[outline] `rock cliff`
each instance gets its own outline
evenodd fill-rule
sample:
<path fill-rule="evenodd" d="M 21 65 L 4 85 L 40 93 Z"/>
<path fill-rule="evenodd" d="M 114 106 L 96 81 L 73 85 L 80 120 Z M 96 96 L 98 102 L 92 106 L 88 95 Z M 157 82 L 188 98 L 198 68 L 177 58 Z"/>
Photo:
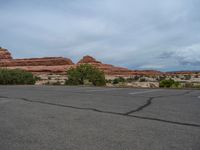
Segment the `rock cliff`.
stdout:
<path fill-rule="evenodd" d="M 106 75 L 115 76 L 121 76 L 128 77 L 134 75 L 147 75 L 145 74 L 152 75 L 159 75 L 163 74 L 162 72 L 151 70 L 138 71 L 130 70 L 126 68 L 113 66 L 114 65 L 104 64 L 102 62 L 98 61 L 94 58 L 90 56 L 84 56 L 78 63 L 78 65 L 83 64 L 90 64 L 98 68 L 103 71 Z"/>
<path fill-rule="evenodd" d="M 64 74 L 69 68 L 74 67 L 81 64 L 90 64 L 98 68 L 103 71 L 106 75 L 113 76 L 121 76 L 128 77 L 134 75 L 143 75 L 147 74 L 152 75 L 158 75 L 162 74 L 162 72 L 154 71 L 138 71 L 130 70 L 126 68 L 113 66 L 114 65 L 104 64 L 101 62 L 90 56 L 85 56 L 76 64 L 73 63 L 70 58 L 56 57 L 49 57 L 39 58 L 13 59 L 9 51 L 1 48 L 0 51 L 0 67 L 5 67 L 9 69 L 13 69 L 17 68 L 32 72 L 33 73 L 41 74 L 44 73 L 51 73 Z"/>
<path fill-rule="evenodd" d="M 75 64 L 70 60 L 71 59 L 60 57 L 53 57 L 35 58 L 17 59 L 13 59 L 10 52 L 8 50 L 1 48 L 0 49 L 0 67 L 2 67 L 10 69 L 14 69 L 18 68 L 21 69 L 35 73 L 65 73 L 65 71 Z"/>

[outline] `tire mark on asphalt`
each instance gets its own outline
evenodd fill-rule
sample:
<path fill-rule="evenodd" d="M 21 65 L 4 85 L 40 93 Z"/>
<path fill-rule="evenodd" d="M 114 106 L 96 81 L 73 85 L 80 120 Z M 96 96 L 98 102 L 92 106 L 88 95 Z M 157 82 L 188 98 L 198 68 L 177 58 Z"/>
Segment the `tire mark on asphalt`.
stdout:
<path fill-rule="evenodd" d="M 128 93 L 131 95 L 135 95 L 139 94 L 150 93 L 154 92 L 163 91 L 161 89 L 157 90 L 153 89 L 155 90 L 150 90 L 137 92 Z"/>

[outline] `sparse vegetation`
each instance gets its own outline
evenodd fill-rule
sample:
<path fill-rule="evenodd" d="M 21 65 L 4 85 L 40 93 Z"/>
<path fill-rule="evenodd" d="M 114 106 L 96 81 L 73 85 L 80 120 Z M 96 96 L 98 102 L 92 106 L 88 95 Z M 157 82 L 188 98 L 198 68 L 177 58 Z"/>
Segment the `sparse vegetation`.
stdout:
<path fill-rule="evenodd" d="M 119 78 L 115 78 L 113 81 L 113 84 L 124 83 L 126 80 L 122 77 L 117 77 Z"/>
<path fill-rule="evenodd" d="M 166 76 L 159 76 L 157 79 L 158 81 L 162 81 L 166 79 Z"/>
<path fill-rule="evenodd" d="M 37 76 L 35 76 L 35 80 L 37 81 L 41 81 L 42 80 L 41 77 Z"/>
<path fill-rule="evenodd" d="M 133 76 L 135 77 L 127 78 L 126 80 L 128 83 L 136 81 L 137 81 L 141 78 L 138 76 Z"/>
<path fill-rule="evenodd" d="M 92 83 L 92 85 L 97 86 L 104 86 L 106 83 L 105 77 L 104 73 L 97 68 L 92 66 L 92 65 L 87 64 L 83 64 L 79 66 L 78 67 L 69 69 L 67 72 L 68 79 L 66 80 L 65 84 L 68 85 L 83 85 L 87 82 L 88 85 L 88 82 Z"/>
<path fill-rule="evenodd" d="M 106 79 L 106 83 L 112 83 L 112 80 L 110 79 Z"/>
<path fill-rule="evenodd" d="M 5 85 L 16 85 L 31 84 L 35 84 L 36 80 L 36 79 L 33 75 L 32 73 L 24 71 L 25 70 L 16 69 L 12 70 L 4 69 L 0 69 L 0 84 Z"/>
<path fill-rule="evenodd" d="M 191 75 L 184 75 L 185 79 L 186 80 L 190 80 L 191 79 Z"/>
<path fill-rule="evenodd" d="M 57 81 L 53 83 L 51 84 L 53 85 L 61 85 L 61 82 Z"/>
<path fill-rule="evenodd" d="M 146 82 L 146 79 L 143 77 L 138 80 L 141 82 Z"/>
<path fill-rule="evenodd" d="M 193 88 L 200 89 L 200 83 L 185 83 L 183 86 L 183 88 Z"/>
<path fill-rule="evenodd" d="M 159 87 L 164 88 L 178 88 L 180 85 L 180 83 L 171 79 L 167 80 L 164 80 L 160 81 L 159 86 Z"/>

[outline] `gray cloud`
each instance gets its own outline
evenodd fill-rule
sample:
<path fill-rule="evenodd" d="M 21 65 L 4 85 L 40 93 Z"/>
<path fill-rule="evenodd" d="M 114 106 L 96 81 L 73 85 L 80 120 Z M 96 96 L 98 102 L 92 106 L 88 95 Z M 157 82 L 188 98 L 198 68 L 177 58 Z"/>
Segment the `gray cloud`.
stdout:
<path fill-rule="evenodd" d="M 148 69 L 171 70 L 198 69 L 199 59 L 195 57 L 199 55 L 199 47 L 194 45 L 200 45 L 200 16 L 198 12 L 200 4 L 199 0 L 170 0 L 166 1 L 154 0 L 124 0 L 83 0 L 63 0 L 57 1 L 37 0 L 33 1 L 29 0 L 0 0 L 0 42 L 1 46 L 12 50 L 13 55 L 17 57 L 31 57 L 54 56 L 60 56 L 71 57 L 74 61 L 78 61 L 83 55 L 91 55 L 104 62 L 127 67 L 134 69 Z"/>

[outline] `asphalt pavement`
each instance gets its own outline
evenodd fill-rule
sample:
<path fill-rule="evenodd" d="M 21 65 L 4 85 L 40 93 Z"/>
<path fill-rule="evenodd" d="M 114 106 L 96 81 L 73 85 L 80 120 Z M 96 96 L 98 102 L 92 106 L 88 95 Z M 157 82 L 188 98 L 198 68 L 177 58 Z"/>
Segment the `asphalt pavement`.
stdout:
<path fill-rule="evenodd" d="M 49 86 L 0 86 L 0 150 L 200 150 L 200 90 L 151 89 L 115 88 L 81 87 Z"/>

